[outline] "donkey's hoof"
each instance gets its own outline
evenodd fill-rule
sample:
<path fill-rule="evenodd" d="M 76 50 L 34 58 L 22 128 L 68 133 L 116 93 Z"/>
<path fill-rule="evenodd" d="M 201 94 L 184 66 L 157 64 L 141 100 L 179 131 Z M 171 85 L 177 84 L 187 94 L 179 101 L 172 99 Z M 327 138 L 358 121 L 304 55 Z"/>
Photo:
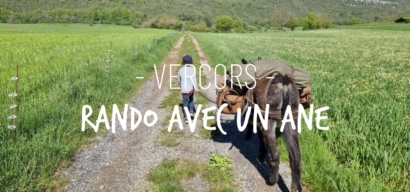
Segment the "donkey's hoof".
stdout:
<path fill-rule="evenodd" d="M 291 192 L 302 192 L 302 188 L 300 184 L 299 185 L 292 183 L 291 186 Z"/>
<path fill-rule="evenodd" d="M 279 178 L 277 174 L 273 174 L 275 175 L 270 175 L 268 180 L 267 183 L 267 184 L 271 186 L 275 185 L 278 181 Z"/>

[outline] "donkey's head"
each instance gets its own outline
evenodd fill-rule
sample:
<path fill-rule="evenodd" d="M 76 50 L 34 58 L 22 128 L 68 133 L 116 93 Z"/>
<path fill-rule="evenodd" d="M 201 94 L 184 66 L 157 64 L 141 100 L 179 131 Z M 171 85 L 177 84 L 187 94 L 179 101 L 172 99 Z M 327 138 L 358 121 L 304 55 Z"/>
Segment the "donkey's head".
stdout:
<path fill-rule="evenodd" d="M 241 58 L 242 64 L 248 64 L 250 63 L 246 60 L 242 58 L 242 60 Z M 262 57 L 260 56 L 259 55 L 257 59 L 258 61 L 262 60 Z M 251 61 L 251 63 L 252 63 L 252 62 Z"/>
<path fill-rule="evenodd" d="M 248 64 L 248 62 L 244 59 L 242 57 L 241 62 L 242 60 L 242 64 Z"/>

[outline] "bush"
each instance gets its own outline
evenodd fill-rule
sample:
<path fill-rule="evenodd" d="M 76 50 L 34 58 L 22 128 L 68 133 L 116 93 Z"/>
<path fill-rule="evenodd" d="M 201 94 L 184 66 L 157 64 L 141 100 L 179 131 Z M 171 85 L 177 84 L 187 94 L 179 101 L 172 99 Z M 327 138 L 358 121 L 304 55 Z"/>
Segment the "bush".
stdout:
<path fill-rule="evenodd" d="M 332 26 L 332 22 L 329 16 L 327 15 L 322 14 L 318 14 L 317 17 L 320 24 L 320 28 L 321 27 L 325 29 L 330 28 Z"/>
<path fill-rule="evenodd" d="M 178 20 L 178 19 L 173 16 L 165 15 L 162 16 L 149 19 L 142 23 L 142 27 L 145 28 L 151 28 L 168 29 L 172 29 L 181 28 L 182 26 L 182 25 Z"/>
<path fill-rule="evenodd" d="M 5 21 L 6 23 L 7 18 L 7 14 L 5 10 L 3 9 L 5 8 L 0 7 L 0 22 L 4 23 Z"/>
<path fill-rule="evenodd" d="M 357 18 L 353 18 L 349 20 L 348 20 L 347 24 L 350 25 L 355 25 L 360 23 L 360 20 Z"/>
<path fill-rule="evenodd" d="M 131 25 L 132 23 L 126 20 L 119 20 L 121 21 L 116 21 L 115 24 L 118 25 Z"/>
<path fill-rule="evenodd" d="M 212 31 L 210 32 L 217 33 L 218 33 L 218 31 L 216 27 L 214 26 L 216 25 L 213 25 L 210 30 Z"/>
<path fill-rule="evenodd" d="M 303 29 L 304 30 L 312 30 L 319 29 L 321 25 L 320 24 L 319 19 L 318 21 L 316 13 L 309 13 L 308 17 L 303 19 L 302 23 Z"/>
<path fill-rule="evenodd" d="M 328 29 L 326 28 L 331 28 L 332 26 L 332 21 L 328 20 L 327 20 L 322 23 L 321 24 L 323 28 Z"/>
<path fill-rule="evenodd" d="M 246 30 L 250 32 L 254 32 L 260 30 L 255 26 L 251 25 L 247 25 Z"/>
<path fill-rule="evenodd" d="M 293 18 L 291 19 L 287 22 L 285 26 L 288 28 L 290 28 L 293 32 L 295 29 L 295 28 L 299 26 L 299 22 L 297 18 Z"/>
<path fill-rule="evenodd" d="M 200 22 L 194 25 L 189 26 L 188 29 L 189 31 L 200 32 L 207 32 L 207 25 L 205 21 L 200 21 Z"/>
<path fill-rule="evenodd" d="M 157 27 L 160 29 L 173 29 L 176 25 L 180 24 L 179 23 L 178 19 L 174 16 L 170 15 L 163 15 L 165 16 L 161 16 L 157 21 L 158 21 L 157 23 Z"/>
<path fill-rule="evenodd" d="M 222 16 L 218 16 L 215 23 L 215 26 L 218 32 L 230 32 L 232 30 L 234 22 L 232 18 L 230 16 L 224 15 Z"/>
<path fill-rule="evenodd" d="M 234 27 L 234 31 L 238 33 L 243 33 L 245 32 L 244 25 L 243 21 L 239 18 L 238 18 L 236 19 L 235 20 L 233 26 Z"/>
<path fill-rule="evenodd" d="M 138 23 L 134 21 L 131 25 L 132 27 L 136 29 L 136 28 L 140 28 L 139 27 Z"/>
<path fill-rule="evenodd" d="M 176 30 L 181 30 L 183 27 L 183 23 L 182 22 L 178 22 L 174 27 L 173 29 Z"/>

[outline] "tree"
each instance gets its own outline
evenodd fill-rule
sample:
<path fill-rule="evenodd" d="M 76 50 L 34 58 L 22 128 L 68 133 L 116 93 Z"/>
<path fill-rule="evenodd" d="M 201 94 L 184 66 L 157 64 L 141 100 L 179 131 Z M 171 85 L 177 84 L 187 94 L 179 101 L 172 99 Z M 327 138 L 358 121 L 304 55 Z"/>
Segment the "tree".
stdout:
<path fill-rule="evenodd" d="M 6 12 L 1 6 L 0 8 L 0 22 L 6 22 L 7 17 Z"/>
<path fill-rule="evenodd" d="M 285 27 L 285 26 L 289 20 L 290 20 L 294 17 L 290 7 L 288 6 L 283 6 L 276 11 L 275 16 L 277 19 L 278 23 L 282 30 L 283 32 Z"/>
<path fill-rule="evenodd" d="M 331 27 L 332 26 L 332 22 L 329 16 L 323 14 L 319 14 L 318 13 L 317 18 L 319 22 L 321 27 L 326 29 Z"/>
<path fill-rule="evenodd" d="M 207 29 L 207 25 L 205 21 L 199 21 L 197 24 L 189 26 L 188 29 L 188 30 L 198 32 L 206 32 L 208 28 Z"/>
<path fill-rule="evenodd" d="M 404 17 L 404 14 L 402 10 L 401 9 L 397 9 L 399 10 L 396 10 L 395 14 L 395 18 L 394 19 L 396 20 Z"/>
<path fill-rule="evenodd" d="M 289 28 L 293 31 L 295 30 L 295 28 L 299 26 L 299 23 L 298 18 L 294 17 L 288 21 L 285 26 Z"/>
<path fill-rule="evenodd" d="M 320 28 L 320 24 L 317 18 L 317 14 L 312 12 L 308 14 L 308 17 L 304 18 L 302 23 L 303 29 L 304 30 L 313 30 L 318 29 Z"/>
<path fill-rule="evenodd" d="M 209 16 L 205 16 L 204 19 L 205 22 L 208 28 L 211 27 L 212 27 L 212 21 L 210 17 Z"/>
<path fill-rule="evenodd" d="M 235 19 L 234 22 L 233 27 L 235 32 L 240 33 L 244 33 L 245 31 L 243 21 L 239 18 Z"/>
<path fill-rule="evenodd" d="M 258 31 L 258 28 L 255 26 L 251 25 L 247 25 L 246 30 L 250 32 L 254 32 Z"/>
<path fill-rule="evenodd" d="M 156 24 L 158 29 L 173 29 L 178 23 L 178 18 L 172 15 L 163 15 L 158 19 Z"/>
<path fill-rule="evenodd" d="M 10 14 L 7 20 L 7 23 L 15 24 L 19 22 L 18 17 L 12 13 L 13 14 Z"/>
<path fill-rule="evenodd" d="M 232 18 L 230 16 L 224 15 L 222 16 L 218 16 L 215 23 L 216 30 L 219 32 L 229 32 L 233 27 L 234 22 Z"/>

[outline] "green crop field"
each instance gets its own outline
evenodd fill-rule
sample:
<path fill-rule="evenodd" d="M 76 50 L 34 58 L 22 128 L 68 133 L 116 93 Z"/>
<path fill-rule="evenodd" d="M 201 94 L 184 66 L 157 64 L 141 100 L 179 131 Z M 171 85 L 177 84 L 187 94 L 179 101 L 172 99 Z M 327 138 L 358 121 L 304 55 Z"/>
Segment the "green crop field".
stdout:
<path fill-rule="evenodd" d="M 211 65 L 222 64 L 228 65 L 241 63 L 241 57 L 251 61 L 256 61 L 258 56 L 286 61 L 291 64 L 305 69 L 311 73 L 315 110 L 327 106 L 331 107 L 325 113 L 330 119 L 321 121 L 321 126 L 329 126 L 331 130 L 325 131 L 317 130 L 314 122 L 312 131 L 303 126 L 301 136 L 303 181 L 311 190 L 318 191 L 407 191 L 410 187 L 410 101 L 409 97 L 410 89 L 410 38 L 408 25 L 396 25 L 392 24 L 388 26 L 358 26 L 354 28 L 340 27 L 328 30 L 259 33 L 247 34 L 194 34 L 208 58 Z M 287 159 L 287 152 L 282 140 L 279 140 L 282 161 Z"/>
<path fill-rule="evenodd" d="M 330 109 L 323 113 L 330 118 L 321 121 L 321 126 L 330 126 L 330 131 L 317 130 L 313 120 L 313 131 L 304 126 L 300 138 L 302 156 L 303 184 L 313 191 L 407 191 L 410 187 L 410 98 L 410 69 L 410 38 L 408 25 L 393 24 L 377 25 L 370 24 L 313 31 L 275 32 L 240 34 L 227 34 L 193 33 L 212 65 L 240 63 L 241 57 L 254 62 L 258 56 L 282 60 L 311 72 L 315 110 L 328 105 Z M 159 64 L 182 34 L 167 30 L 134 29 L 130 26 L 67 24 L 20 25 L 0 24 L 0 190 L 15 191 L 43 191 L 59 187 L 64 181 L 54 182 L 57 170 L 70 164 L 70 159 L 79 147 L 87 144 L 89 138 L 95 135 L 91 128 L 81 133 L 81 107 L 89 104 L 94 110 L 105 104 L 109 110 L 111 105 L 126 102 L 130 95 L 137 92 L 143 81 L 134 77 L 149 77 L 154 71 L 153 64 Z M 13 121 L 7 118 L 15 112 L 10 108 L 14 99 L 8 95 L 15 92 L 15 81 L 11 81 L 19 65 L 19 80 L 17 125 L 15 142 L 13 138 L 14 130 L 8 129 L 7 125 L 13 125 Z M 282 139 L 278 140 L 282 162 L 287 162 L 287 152 Z M 94 111 L 93 119 L 99 114 Z"/>
<path fill-rule="evenodd" d="M 130 95 L 136 92 L 143 81 L 134 77 L 147 77 L 154 72 L 153 64 L 159 64 L 181 35 L 169 30 L 137 29 L 127 26 L 96 25 L 92 26 L 79 24 L 71 25 L 18 25 L 0 24 L 0 162 L 0 189 L 11 191 L 41 191 L 55 187 L 52 181 L 57 168 L 68 164 L 75 152 L 94 132 L 90 128 L 85 132 L 81 132 L 81 109 L 83 105 L 89 105 L 98 109 L 102 105 L 110 106 L 126 101 Z M 10 80 L 15 74 L 17 65 L 19 66 L 18 109 L 16 134 L 16 140 L 13 141 L 14 130 L 8 129 L 8 125 L 13 125 L 13 121 L 7 118 L 15 113 L 10 108 L 14 100 L 8 95 L 15 92 L 15 81 Z"/>

